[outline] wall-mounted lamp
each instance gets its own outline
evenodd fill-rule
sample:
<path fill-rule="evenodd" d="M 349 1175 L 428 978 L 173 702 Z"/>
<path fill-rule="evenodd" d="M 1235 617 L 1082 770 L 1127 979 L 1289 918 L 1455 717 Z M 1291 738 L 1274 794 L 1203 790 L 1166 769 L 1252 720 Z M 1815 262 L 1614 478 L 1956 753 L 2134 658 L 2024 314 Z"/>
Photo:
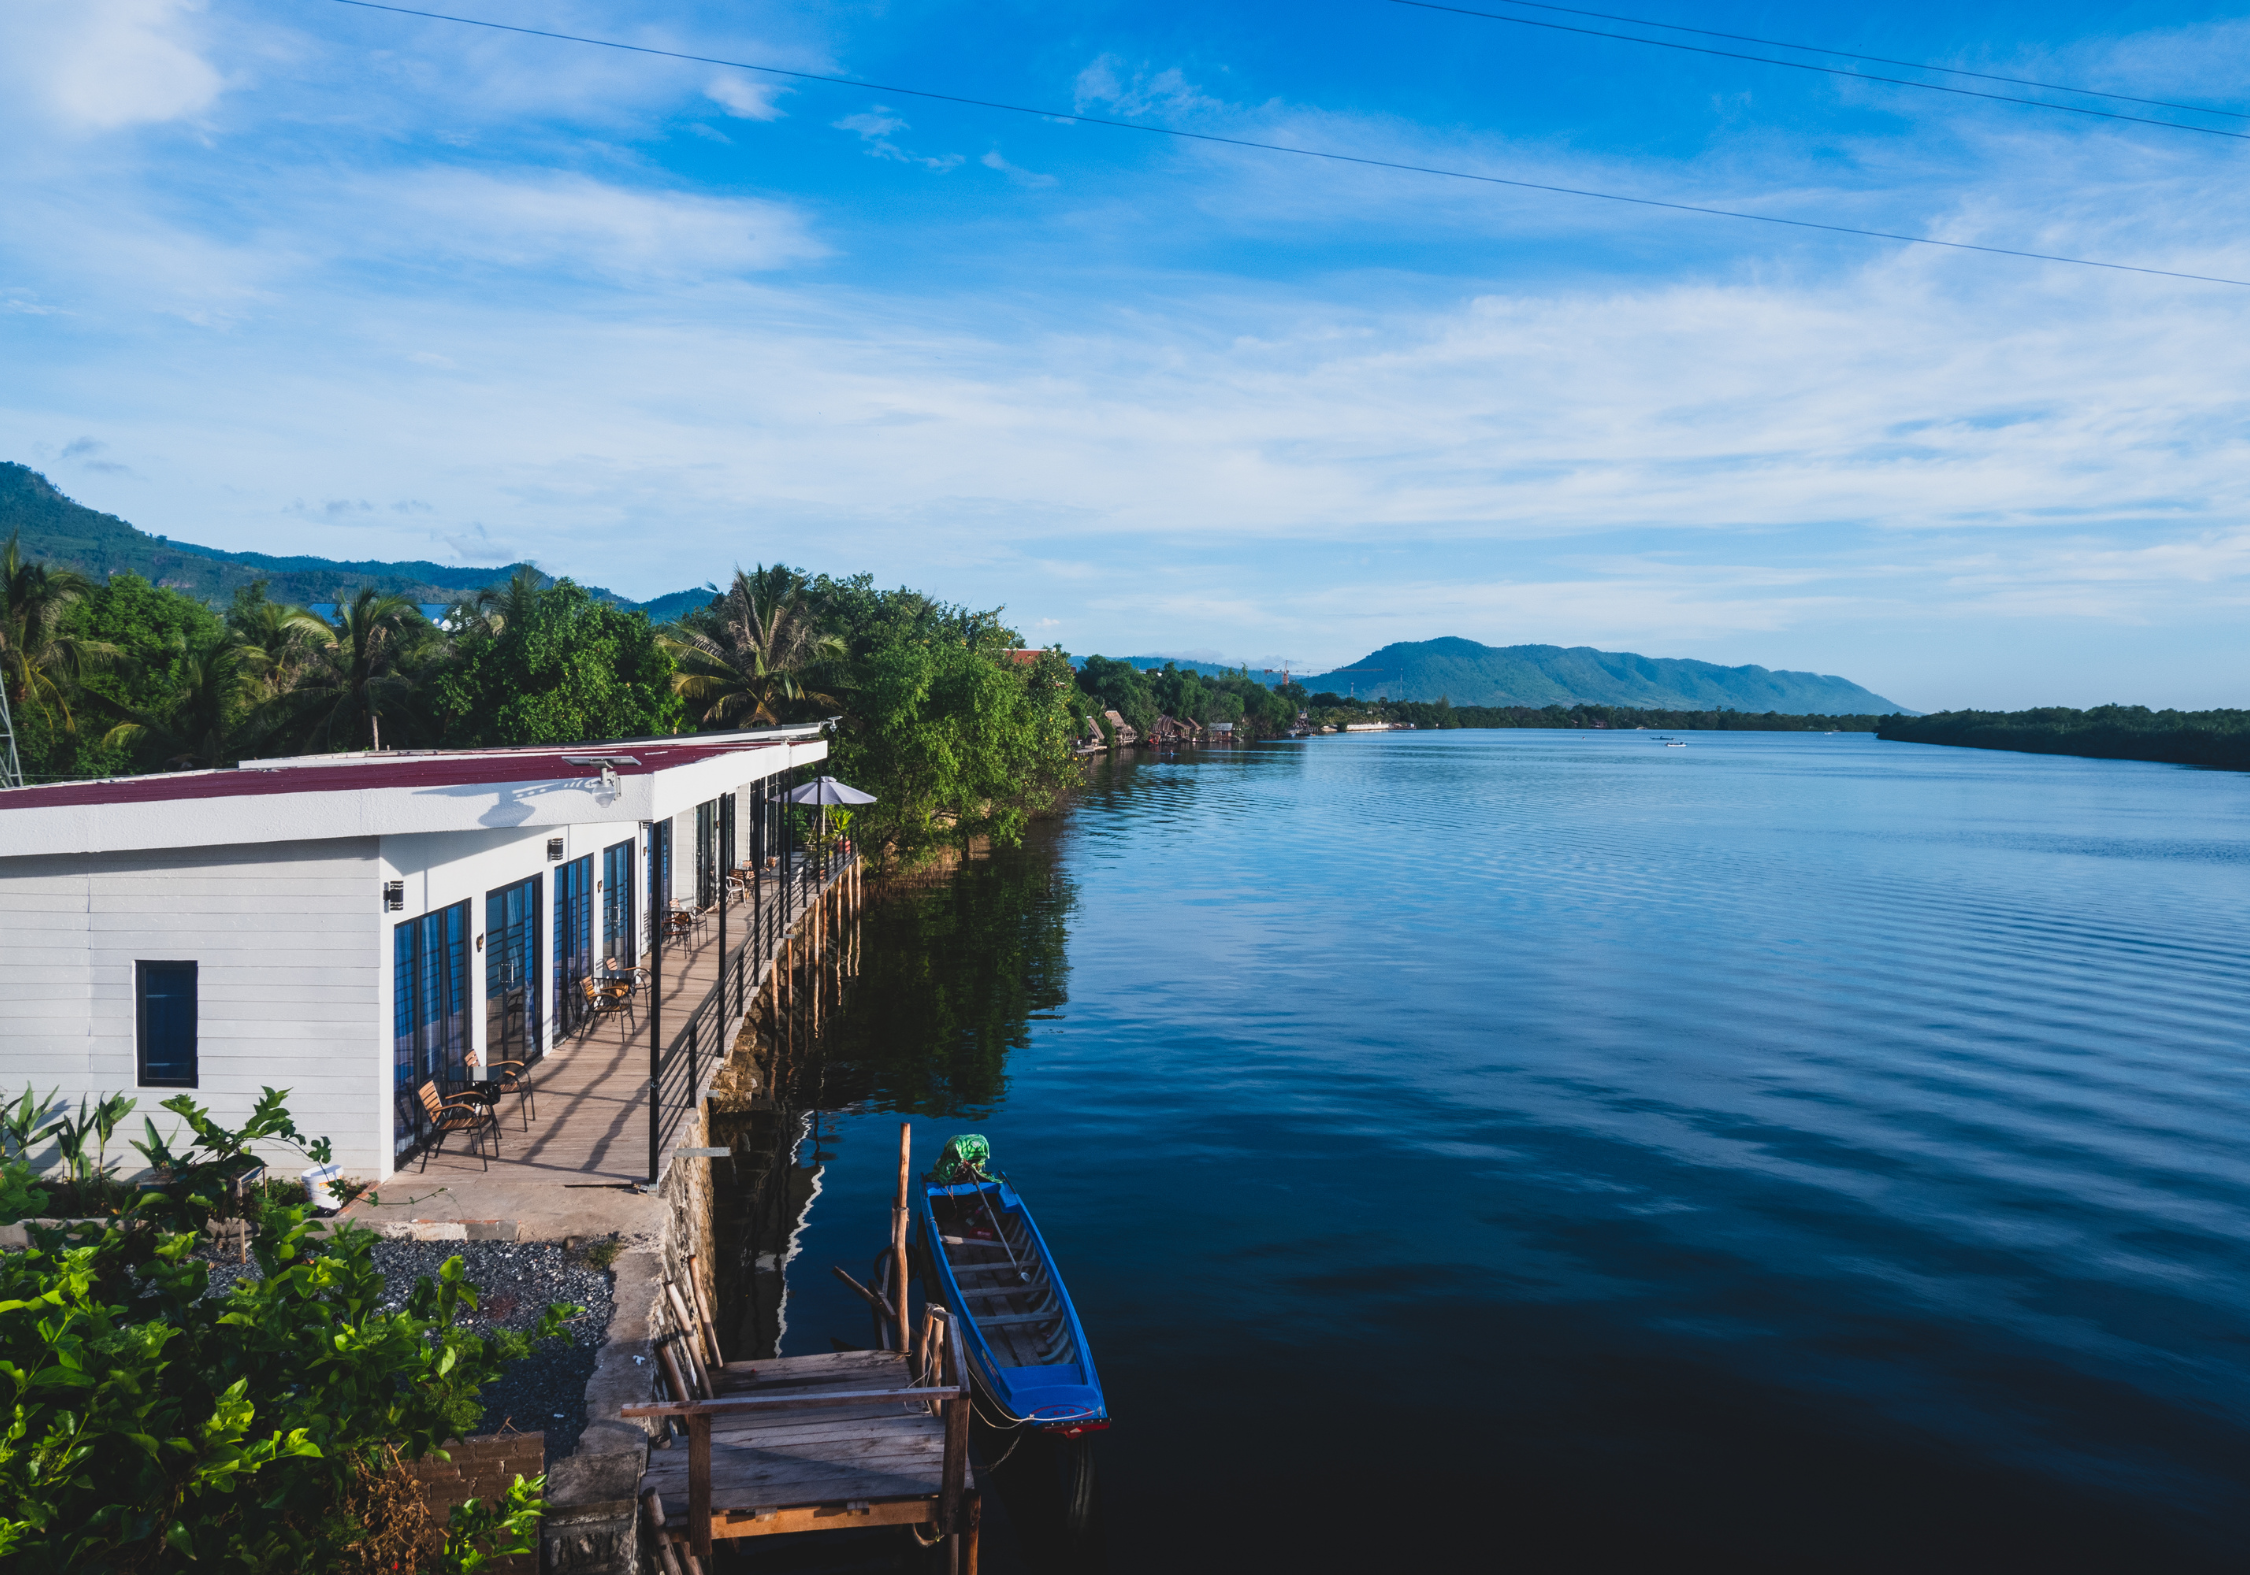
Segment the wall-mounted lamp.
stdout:
<path fill-rule="evenodd" d="M 614 797 L 620 788 L 615 768 L 621 765 L 640 766 L 638 759 L 629 755 L 601 756 L 580 755 L 562 757 L 565 764 L 600 767 L 601 791 L 605 796 Z"/>

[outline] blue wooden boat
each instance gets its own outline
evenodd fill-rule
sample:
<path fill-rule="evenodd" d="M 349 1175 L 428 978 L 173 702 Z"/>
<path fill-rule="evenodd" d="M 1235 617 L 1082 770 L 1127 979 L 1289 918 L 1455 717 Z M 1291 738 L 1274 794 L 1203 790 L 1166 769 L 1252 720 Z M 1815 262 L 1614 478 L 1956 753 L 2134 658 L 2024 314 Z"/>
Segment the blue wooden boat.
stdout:
<path fill-rule="evenodd" d="M 1003 1427 L 1019 1422 L 1072 1440 L 1110 1425 L 1088 1341 L 1051 1254 L 1020 1194 L 1004 1179 L 985 1175 L 979 1138 L 966 1165 L 956 1159 L 969 1140 L 955 1139 L 920 1199 L 919 1227 L 931 1278 L 928 1293 L 954 1315 L 971 1381 Z"/>

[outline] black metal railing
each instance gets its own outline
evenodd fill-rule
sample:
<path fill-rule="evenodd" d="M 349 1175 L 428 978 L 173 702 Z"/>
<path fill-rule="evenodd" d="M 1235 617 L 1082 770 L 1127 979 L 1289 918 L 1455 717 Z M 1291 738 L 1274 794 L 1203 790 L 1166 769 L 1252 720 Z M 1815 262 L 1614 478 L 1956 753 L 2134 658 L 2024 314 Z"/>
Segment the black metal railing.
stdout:
<path fill-rule="evenodd" d="M 739 946 L 729 947 L 727 908 L 744 906 L 743 899 L 721 896 L 719 976 L 670 1041 L 657 1053 L 650 1085 L 654 1097 L 650 1129 L 649 1180 L 652 1185 L 660 1178 L 665 1150 L 699 1102 L 703 1079 L 726 1054 L 725 1032 L 737 1017 L 746 1015 L 761 963 L 778 955 L 792 927 L 843 873 L 846 860 L 833 844 L 817 854 L 802 850 L 785 856 L 778 871 L 757 871 L 748 883 L 749 932 Z M 659 1015 L 652 1011 L 652 1032 L 658 1032 Z"/>

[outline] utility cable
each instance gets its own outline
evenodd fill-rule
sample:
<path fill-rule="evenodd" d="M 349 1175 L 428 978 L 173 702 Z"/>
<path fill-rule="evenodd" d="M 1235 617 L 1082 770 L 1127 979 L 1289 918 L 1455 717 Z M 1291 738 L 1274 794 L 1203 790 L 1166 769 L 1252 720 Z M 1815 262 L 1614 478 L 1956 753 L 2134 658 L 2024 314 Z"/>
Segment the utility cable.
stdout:
<path fill-rule="evenodd" d="M 1592 11 L 1548 3 L 1544 0 L 1501 0 L 1509 5 L 1734 41 L 1783 48 L 1905 68 L 2145 105 L 2238 119 L 2250 119 L 2250 114 L 2203 106 L 2132 96 L 2005 75 L 1855 53 L 1819 46 L 1813 46 Z"/>
<path fill-rule="evenodd" d="M 1395 4 L 1487 20 L 1742 61 L 1768 64 L 1854 80 L 1918 89 L 2237 140 L 2250 141 L 2250 133 L 2197 125 L 2115 111 L 2034 99 L 1945 84 L 1915 81 L 1825 65 L 1761 56 L 1674 41 L 1633 36 L 1533 18 L 1504 15 L 1437 3 L 1433 0 L 1391 0 Z"/>
<path fill-rule="evenodd" d="M 652 56 L 899 96 L 1034 116 L 1045 120 L 1107 127 L 1202 143 L 1251 149 L 1356 166 L 1391 170 L 1699 215 L 1723 217 L 1815 231 L 2180 280 L 2250 288 L 2250 280 L 2052 254 L 1600 191 L 1280 144 L 983 99 L 833 75 L 800 71 L 380 3 L 376 0 L 332 0 L 341 5 Z"/>

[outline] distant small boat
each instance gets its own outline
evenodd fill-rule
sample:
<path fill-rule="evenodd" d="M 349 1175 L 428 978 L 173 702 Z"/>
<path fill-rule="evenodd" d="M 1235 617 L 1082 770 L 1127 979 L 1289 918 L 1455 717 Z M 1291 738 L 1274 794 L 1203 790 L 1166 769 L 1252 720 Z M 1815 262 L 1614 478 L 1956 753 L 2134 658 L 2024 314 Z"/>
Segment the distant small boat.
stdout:
<path fill-rule="evenodd" d="M 1109 1416 L 1087 1340 L 1059 1272 L 1023 1200 L 1006 1179 L 987 1175 L 989 1150 L 981 1136 L 951 1139 L 923 1190 L 919 1221 L 936 1299 L 957 1316 L 968 1373 L 1004 1422 L 1025 1421 L 1035 1428 L 1070 1438 L 1109 1427 Z"/>
<path fill-rule="evenodd" d="M 1669 740 L 1665 742 L 1664 747 L 1671 748 L 1683 748 L 1687 746 L 1685 741 L 1677 740 Z"/>

